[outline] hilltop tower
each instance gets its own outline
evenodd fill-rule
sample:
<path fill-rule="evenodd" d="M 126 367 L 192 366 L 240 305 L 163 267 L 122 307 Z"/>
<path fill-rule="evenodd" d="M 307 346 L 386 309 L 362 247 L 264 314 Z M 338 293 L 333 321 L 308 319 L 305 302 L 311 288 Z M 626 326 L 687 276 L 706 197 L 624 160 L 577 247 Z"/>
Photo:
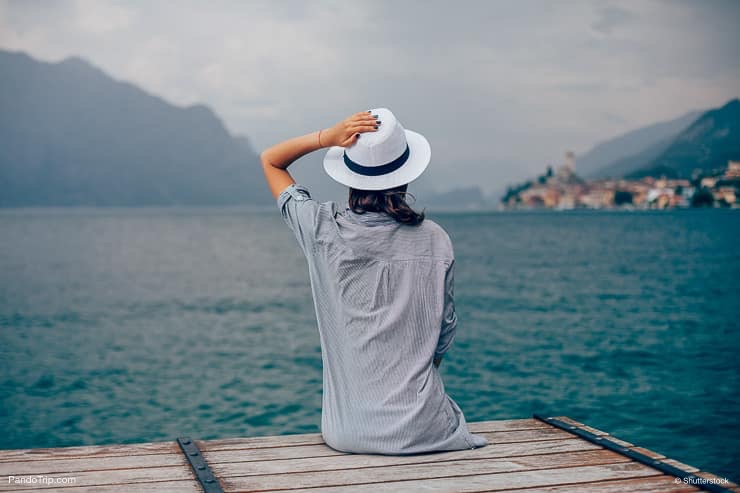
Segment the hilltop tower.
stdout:
<path fill-rule="evenodd" d="M 565 161 L 562 166 L 557 169 L 557 178 L 562 182 L 569 182 L 573 180 L 575 176 L 575 153 L 571 151 L 567 151 L 565 154 Z"/>
<path fill-rule="evenodd" d="M 575 173 L 576 169 L 576 165 L 575 154 L 573 151 L 567 151 L 565 154 L 565 159 L 564 166 L 569 169 L 571 173 Z"/>

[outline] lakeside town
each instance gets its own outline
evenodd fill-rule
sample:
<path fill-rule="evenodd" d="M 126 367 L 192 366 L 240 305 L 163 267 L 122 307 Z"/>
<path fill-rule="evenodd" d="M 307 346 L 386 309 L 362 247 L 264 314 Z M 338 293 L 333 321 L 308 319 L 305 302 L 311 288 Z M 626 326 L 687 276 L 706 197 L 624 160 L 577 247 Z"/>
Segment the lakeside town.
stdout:
<path fill-rule="evenodd" d="M 545 172 L 535 179 L 509 188 L 501 200 L 503 209 L 535 209 L 540 208 L 566 210 L 579 208 L 594 209 L 660 209 L 698 207 L 725 207 L 740 208 L 740 161 L 728 161 L 726 168 L 707 173 L 697 169 L 690 179 L 672 179 L 664 177 L 656 177 L 586 180 L 576 175 L 576 161 L 574 152 L 566 152 L 564 164 L 554 170 L 552 166 L 548 166 Z"/>

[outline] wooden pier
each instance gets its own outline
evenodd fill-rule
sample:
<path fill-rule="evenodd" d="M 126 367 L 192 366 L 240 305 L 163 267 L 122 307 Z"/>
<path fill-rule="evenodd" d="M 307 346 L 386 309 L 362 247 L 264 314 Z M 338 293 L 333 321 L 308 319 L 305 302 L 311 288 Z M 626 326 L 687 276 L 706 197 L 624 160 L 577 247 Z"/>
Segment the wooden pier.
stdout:
<path fill-rule="evenodd" d="M 491 445 L 477 449 L 406 456 L 361 455 L 341 453 L 325 445 L 320 434 L 306 434 L 211 440 L 178 439 L 169 442 L 0 451 L 0 491 L 145 493 L 250 492 L 286 491 L 290 493 L 346 492 L 351 493 L 416 492 L 475 492 L 514 491 L 523 493 L 546 492 L 643 492 L 740 491 L 735 483 L 722 483 L 720 478 L 619 439 L 563 416 L 547 417 L 536 416 L 531 419 L 502 420 L 468 423 L 471 431 L 485 435 Z M 698 478 L 709 480 L 706 485 L 697 485 Z"/>

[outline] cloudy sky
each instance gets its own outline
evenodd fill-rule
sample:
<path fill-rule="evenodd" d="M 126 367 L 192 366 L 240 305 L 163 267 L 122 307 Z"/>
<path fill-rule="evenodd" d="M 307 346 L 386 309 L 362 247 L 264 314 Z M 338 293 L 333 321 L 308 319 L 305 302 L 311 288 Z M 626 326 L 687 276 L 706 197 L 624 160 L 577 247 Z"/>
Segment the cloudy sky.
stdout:
<path fill-rule="evenodd" d="M 543 169 L 547 163 L 559 164 L 566 149 L 582 153 L 598 142 L 643 125 L 680 116 L 690 110 L 715 107 L 740 94 L 740 2 L 736 1 L 455 1 L 197 1 L 0 0 L 0 49 L 21 50 L 43 60 L 56 61 L 71 55 L 81 56 L 119 79 L 129 80 L 179 106 L 202 102 L 216 110 L 232 133 L 247 134 L 258 151 L 279 140 L 330 125 L 350 113 L 367 108 L 385 106 L 391 108 L 405 126 L 425 134 L 432 144 L 433 162 L 420 186 L 437 189 L 478 184 L 489 193 Z M 308 158 L 299 173 L 308 181 L 320 173 L 319 158 Z"/>

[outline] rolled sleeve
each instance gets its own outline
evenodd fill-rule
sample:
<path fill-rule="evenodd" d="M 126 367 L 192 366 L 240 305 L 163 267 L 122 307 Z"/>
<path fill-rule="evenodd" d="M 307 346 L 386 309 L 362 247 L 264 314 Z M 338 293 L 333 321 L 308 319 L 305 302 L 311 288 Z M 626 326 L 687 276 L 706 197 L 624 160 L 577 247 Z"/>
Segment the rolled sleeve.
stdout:
<path fill-rule="evenodd" d="M 445 277 L 445 286 L 443 316 L 439 339 L 435 353 L 435 357 L 441 356 L 448 351 L 455 338 L 457 330 L 457 318 L 454 303 L 454 259 L 448 267 Z"/>
<path fill-rule="evenodd" d="M 294 234 L 300 246 L 305 252 L 309 251 L 313 244 L 315 237 L 317 214 L 319 205 L 316 201 L 312 199 L 310 193 L 307 188 L 301 185 L 293 183 L 280 193 L 277 199 L 277 205 L 285 222 Z"/>

